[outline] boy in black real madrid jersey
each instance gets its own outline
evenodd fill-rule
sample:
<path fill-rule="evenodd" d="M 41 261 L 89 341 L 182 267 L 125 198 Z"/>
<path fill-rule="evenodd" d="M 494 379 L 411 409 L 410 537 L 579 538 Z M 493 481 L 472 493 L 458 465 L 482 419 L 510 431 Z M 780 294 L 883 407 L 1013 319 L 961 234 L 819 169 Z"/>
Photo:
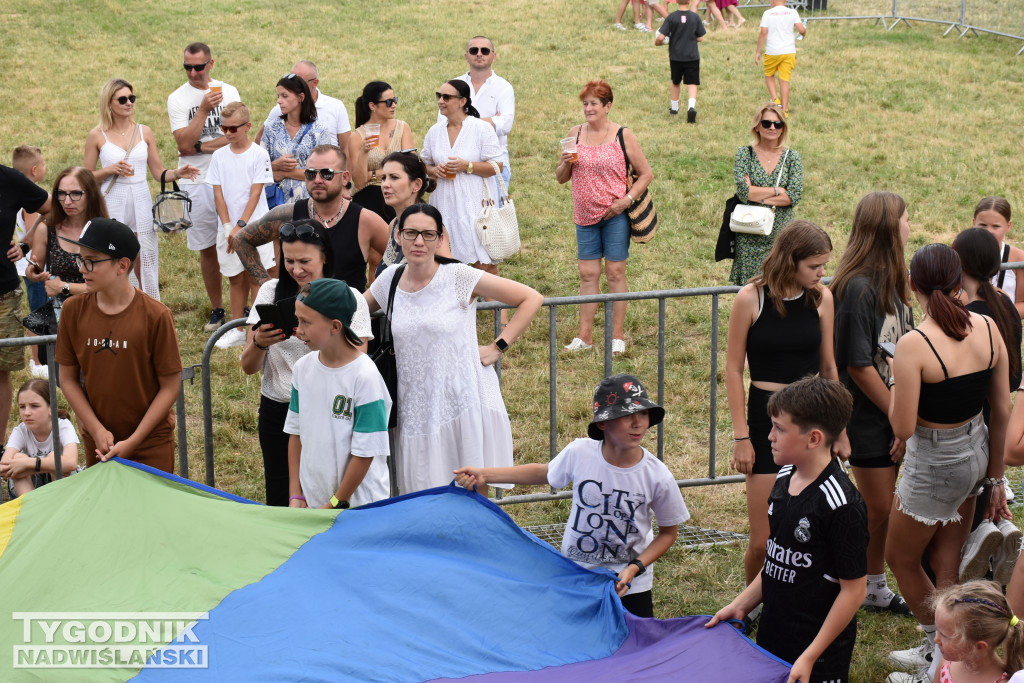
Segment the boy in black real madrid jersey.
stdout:
<path fill-rule="evenodd" d="M 769 499 L 770 536 L 767 545 L 767 558 L 759 575 L 742 593 L 708 622 L 707 628 L 727 619 L 741 619 L 763 602 L 757 644 L 793 665 L 788 681 L 807 683 L 846 683 L 856 632 L 856 613 L 866 593 L 866 554 L 868 538 L 865 503 L 830 450 L 833 442 L 845 427 L 852 411 L 852 396 L 839 382 L 819 377 L 810 377 L 791 384 L 774 394 L 767 405 L 773 426 L 770 437 L 775 462 L 782 466 Z"/>

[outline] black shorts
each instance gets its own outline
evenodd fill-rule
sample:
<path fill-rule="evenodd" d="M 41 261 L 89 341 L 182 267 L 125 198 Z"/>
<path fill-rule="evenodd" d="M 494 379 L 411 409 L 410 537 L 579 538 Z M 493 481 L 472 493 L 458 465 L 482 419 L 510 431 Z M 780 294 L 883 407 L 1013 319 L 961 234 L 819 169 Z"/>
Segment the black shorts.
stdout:
<path fill-rule="evenodd" d="M 690 61 L 678 61 L 670 60 L 671 74 L 671 80 L 674 85 L 679 85 L 681 81 L 684 85 L 700 85 L 699 71 L 700 63 L 700 59 Z"/>
<path fill-rule="evenodd" d="M 624 608 L 635 616 L 649 618 L 654 618 L 652 591 L 649 590 L 644 592 L 629 594 L 621 597 L 621 601 Z"/>
<path fill-rule="evenodd" d="M 763 390 L 750 384 L 748 393 L 747 406 L 747 417 L 748 431 L 755 454 L 755 460 L 752 470 L 752 474 L 777 474 L 781 468 L 774 460 L 769 439 L 769 434 L 772 428 L 772 423 L 767 411 L 768 401 L 774 392 Z"/>

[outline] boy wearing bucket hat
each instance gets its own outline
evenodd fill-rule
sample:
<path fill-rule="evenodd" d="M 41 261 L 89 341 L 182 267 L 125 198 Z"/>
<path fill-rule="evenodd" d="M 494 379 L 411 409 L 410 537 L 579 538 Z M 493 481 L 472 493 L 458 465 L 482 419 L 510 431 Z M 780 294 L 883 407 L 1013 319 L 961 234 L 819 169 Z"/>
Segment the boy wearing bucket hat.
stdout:
<path fill-rule="evenodd" d="M 79 420 L 87 466 L 116 456 L 131 459 L 167 472 L 174 472 L 174 416 L 172 410 L 180 389 L 181 362 L 173 318 L 168 307 L 132 286 L 128 278 L 141 247 L 133 230 L 117 220 L 97 217 L 85 225 L 78 240 L 60 239 L 79 246 L 79 252 L 73 255 L 88 288 L 85 294 L 69 298 L 62 307 L 55 355 L 65 396 Z"/>
<path fill-rule="evenodd" d="M 637 616 L 653 618 L 653 563 L 668 550 L 677 538 L 678 526 L 689 519 L 689 514 L 675 479 L 666 466 L 641 445 L 645 432 L 663 420 L 666 411 L 650 399 L 644 385 L 635 376 L 620 374 L 604 379 L 594 393 L 594 417 L 588 428 L 588 438 L 574 440 L 548 464 L 533 464 L 504 468 L 461 468 L 455 471 L 457 482 L 466 488 L 499 483 L 548 485 L 559 489 L 573 482 L 573 507 L 563 535 L 561 553 L 587 569 L 607 569 L 617 574 L 615 588 L 625 608 Z M 655 517 L 660 528 L 654 535 L 652 523 Z"/>
<path fill-rule="evenodd" d="M 386 459 L 389 453 L 387 424 L 392 402 L 383 379 L 372 361 L 358 348 L 363 341 L 350 327 L 358 304 L 352 289 L 343 281 L 324 278 L 307 283 L 296 296 L 295 312 L 298 323 L 296 334 L 313 351 L 299 359 L 294 365 L 291 395 L 284 431 L 291 435 L 288 450 L 289 474 L 289 506 L 344 509 L 388 498 L 390 488 Z"/>

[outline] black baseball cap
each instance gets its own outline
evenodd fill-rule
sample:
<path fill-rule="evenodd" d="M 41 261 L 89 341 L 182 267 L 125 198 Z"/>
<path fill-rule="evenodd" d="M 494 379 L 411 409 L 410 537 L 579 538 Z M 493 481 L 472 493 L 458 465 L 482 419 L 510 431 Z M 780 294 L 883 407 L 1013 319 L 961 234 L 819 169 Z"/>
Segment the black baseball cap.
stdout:
<path fill-rule="evenodd" d="M 140 250 L 140 244 L 133 230 L 126 225 L 114 219 L 100 217 L 89 221 L 83 228 L 78 240 L 73 240 L 63 237 L 59 237 L 64 241 L 101 252 L 116 258 L 127 258 L 134 261 Z"/>

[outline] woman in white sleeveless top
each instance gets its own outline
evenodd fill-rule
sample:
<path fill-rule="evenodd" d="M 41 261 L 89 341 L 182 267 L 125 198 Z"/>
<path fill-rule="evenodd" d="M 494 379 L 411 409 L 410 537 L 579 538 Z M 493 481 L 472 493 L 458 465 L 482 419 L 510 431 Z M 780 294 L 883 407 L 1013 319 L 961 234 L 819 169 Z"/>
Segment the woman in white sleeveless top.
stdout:
<path fill-rule="evenodd" d="M 94 176 L 101 185 L 110 217 L 119 220 L 132 228 L 137 234 L 141 248 L 139 257 L 135 264 L 135 277 L 145 293 L 159 300 L 159 267 L 157 233 L 152 217 L 152 200 L 146 179 L 147 166 L 157 180 L 166 172 L 166 182 L 198 176 L 200 170 L 190 165 L 168 170 L 162 165 L 152 130 L 147 126 L 135 123 L 133 118 L 135 98 L 132 85 L 123 79 L 116 78 L 109 81 L 102 87 L 100 97 L 100 124 L 89 132 L 86 142 L 83 167 L 94 171 Z"/>

